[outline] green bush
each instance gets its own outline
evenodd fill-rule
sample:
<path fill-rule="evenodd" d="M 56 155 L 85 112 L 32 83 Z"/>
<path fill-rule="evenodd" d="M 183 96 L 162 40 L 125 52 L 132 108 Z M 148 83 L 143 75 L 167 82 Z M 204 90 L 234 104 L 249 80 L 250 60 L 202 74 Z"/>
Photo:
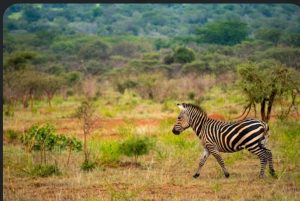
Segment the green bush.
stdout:
<path fill-rule="evenodd" d="M 149 138 L 145 137 L 143 138 L 134 136 L 129 138 L 120 144 L 119 148 L 120 152 L 121 153 L 125 155 L 130 157 L 134 156 L 135 160 L 136 163 L 137 161 L 137 157 L 143 155 L 148 154 L 153 145 L 150 140 Z"/>
<path fill-rule="evenodd" d="M 164 64 L 172 64 L 174 61 L 174 57 L 171 55 L 166 55 L 163 59 Z"/>
<path fill-rule="evenodd" d="M 174 60 L 175 62 L 180 63 L 189 63 L 195 60 L 195 55 L 192 49 L 182 46 L 183 47 L 180 47 L 176 48 L 173 54 Z"/>
<path fill-rule="evenodd" d="M 19 135 L 20 135 L 20 133 L 14 130 L 10 129 L 8 131 L 7 129 L 6 135 L 8 139 L 8 142 L 11 143 L 17 140 Z"/>
<path fill-rule="evenodd" d="M 120 93 L 125 93 L 123 92 L 127 89 L 131 89 L 135 88 L 138 84 L 138 83 L 132 80 L 126 80 L 117 84 L 117 88 Z"/>
<path fill-rule="evenodd" d="M 32 169 L 30 169 L 29 174 L 32 176 L 47 177 L 53 175 L 57 175 L 61 174 L 61 173 L 56 165 L 36 165 L 35 167 L 34 165 Z"/>
<path fill-rule="evenodd" d="M 96 167 L 96 163 L 94 162 L 88 161 L 84 161 L 81 166 L 81 170 L 86 171 L 91 171 Z"/>
<path fill-rule="evenodd" d="M 117 163 L 119 161 L 121 154 L 119 148 L 119 143 L 111 141 L 112 142 L 109 142 L 101 143 L 100 148 L 100 155 L 101 163 L 104 164 L 109 164 L 111 165 Z"/>
<path fill-rule="evenodd" d="M 183 68 L 184 72 L 209 72 L 211 71 L 209 63 L 201 61 L 195 61 L 191 63 L 189 63 L 184 65 Z"/>

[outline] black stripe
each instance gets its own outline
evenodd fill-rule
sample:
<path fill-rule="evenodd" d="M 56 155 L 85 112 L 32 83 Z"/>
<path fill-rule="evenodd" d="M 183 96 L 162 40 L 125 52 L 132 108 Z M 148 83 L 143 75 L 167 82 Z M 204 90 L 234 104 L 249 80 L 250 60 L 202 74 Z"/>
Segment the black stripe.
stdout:
<path fill-rule="evenodd" d="M 232 147 L 230 148 L 233 148 L 239 140 L 250 132 L 262 126 L 259 124 L 255 124 L 257 125 L 253 125 L 247 128 L 238 134 L 238 136 L 234 139 L 232 143 Z M 263 128 L 258 131 L 252 134 L 254 135 L 256 133 L 260 133 L 264 130 Z M 252 135 L 248 137 L 243 141 L 245 143 L 249 141 L 249 137 L 253 136 Z M 240 144 L 242 146 L 243 144 L 244 143 Z"/>
<path fill-rule="evenodd" d="M 231 138 L 237 134 L 237 131 L 238 133 L 240 129 L 241 131 L 241 129 L 254 123 L 258 123 L 256 122 L 251 121 L 247 122 L 244 122 L 239 125 L 236 126 L 230 129 L 229 130 L 229 131 L 225 134 L 229 136 L 227 138 L 227 142 L 224 143 L 227 143 L 229 146 L 229 142 L 231 141 Z M 233 132 L 228 135 L 228 133 L 232 130 L 234 130 Z"/>

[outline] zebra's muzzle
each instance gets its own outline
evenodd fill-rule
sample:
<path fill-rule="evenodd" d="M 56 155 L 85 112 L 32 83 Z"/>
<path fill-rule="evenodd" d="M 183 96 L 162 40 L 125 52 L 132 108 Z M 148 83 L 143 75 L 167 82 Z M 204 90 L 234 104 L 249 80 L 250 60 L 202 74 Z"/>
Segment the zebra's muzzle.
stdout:
<path fill-rule="evenodd" d="M 174 128 L 173 127 L 172 131 L 175 135 L 179 135 L 180 133 L 180 131 L 179 131 Z"/>

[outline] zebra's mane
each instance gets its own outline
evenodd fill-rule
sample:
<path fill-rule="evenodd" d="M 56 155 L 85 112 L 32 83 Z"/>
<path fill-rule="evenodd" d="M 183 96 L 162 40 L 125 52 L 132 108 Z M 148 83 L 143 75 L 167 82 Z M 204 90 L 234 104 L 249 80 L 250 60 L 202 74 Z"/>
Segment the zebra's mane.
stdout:
<path fill-rule="evenodd" d="M 207 115 L 207 114 L 204 109 L 197 105 L 196 105 L 189 103 L 183 103 L 184 107 L 187 108 L 191 108 L 199 110 L 200 112 L 206 115 Z"/>

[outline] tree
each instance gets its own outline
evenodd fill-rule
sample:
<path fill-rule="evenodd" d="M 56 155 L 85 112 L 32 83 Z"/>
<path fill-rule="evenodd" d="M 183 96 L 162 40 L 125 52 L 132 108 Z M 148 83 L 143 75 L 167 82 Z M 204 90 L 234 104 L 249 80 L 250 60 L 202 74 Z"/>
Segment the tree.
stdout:
<path fill-rule="evenodd" d="M 260 109 L 261 119 L 266 122 L 268 122 L 270 118 L 273 106 L 276 98 L 281 98 L 283 94 L 289 93 L 292 95 L 295 91 L 299 92 L 300 88 L 300 83 L 298 79 L 300 73 L 291 68 L 288 68 L 279 63 L 271 65 L 266 66 L 253 63 L 246 63 L 242 64 L 238 67 L 238 71 L 240 78 L 238 82 L 238 86 L 241 90 L 248 98 L 248 103 L 243 114 L 248 110 L 246 117 L 253 105 L 255 110 L 255 104 L 260 104 Z"/>
<path fill-rule="evenodd" d="M 100 40 L 95 40 L 97 41 L 90 41 L 85 44 L 80 48 L 79 53 L 80 57 L 84 58 L 85 59 L 100 59 L 104 60 L 109 58 L 111 51 L 110 47 L 105 43 Z"/>
<path fill-rule="evenodd" d="M 287 66 L 293 67 L 297 69 L 300 69 L 300 59 L 299 54 L 300 56 L 300 50 L 299 48 L 285 47 L 278 47 L 274 48 L 270 48 L 262 53 L 263 54 L 258 54 L 260 60 L 261 59 L 274 59 Z"/>
<path fill-rule="evenodd" d="M 282 34 L 282 31 L 281 31 L 277 29 L 262 29 L 258 30 L 255 34 L 255 38 L 258 39 L 273 42 L 271 43 L 277 44 L 279 41 Z"/>
<path fill-rule="evenodd" d="M 204 26 L 197 29 L 197 33 L 200 37 L 199 41 L 206 43 L 212 43 L 226 45 L 234 45 L 241 42 L 242 41 L 247 38 L 248 32 L 247 25 L 244 23 L 240 21 L 236 20 L 231 20 L 229 21 L 218 21 L 210 22 L 204 25 Z"/>
<path fill-rule="evenodd" d="M 26 20 L 30 22 L 35 21 L 37 21 L 41 16 L 40 9 L 33 5 L 27 4 L 26 6 L 25 4 L 23 11 L 23 15 L 25 19 Z"/>
<path fill-rule="evenodd" d="M 30 100 L 31 111 L 33 108 L 33 101 L 35 97 L 42 95 L 44 83 L 43 77 L 47 76 L 46 75 L 46 74 L 36 71 L 27 70 L 25 71 L 20 71 L 6 72 L 4 75 L 4 81 L 5 79 L 4 88 L 4 93 L 7 98 L 12 101 L 20 100 L 21 98 L 24 108 L 28 106 L 28 100 Z"/>
<path fill-rule="evenodd" d="M 90 153 L 87 146 L 87 137 L 91 132 L 92 127 L 93 123 L 93 117 L 95 109 L 94 106 L 90 100 L 84 100 L 78 108 L 77 107 L 76 113 L 76 117 L 80 119 L 82 121 L 82 125 L 84 137 L 83 147 L 84 155 L 84 164 L 89 164 L 90 160 L 89 159 L 89 153 Z"/>
<path fill-rule="evenodd" d="M 176 48 L 173 54 L 174 60 L 175 62 L 182 63 L 189 63 L 195 60 L 195 55 L 192 49 L 182 46 L 183 47 L 180 47 Z"/>
<path fill-rule="evenodd" d="M 31 61 L 33 61 L 37 56 L 37 54 L 33 52 L 23 51 L 18 51 L 9 55 L 5 58 L 4 67 L 5 70 L 8 71 L 24 70 L 24 69 L 28 68 L 29 65 Z"/>
<path fill-rule="evenodd" d="M 293 47 L 300 47 L 300 33 L 287 33 L 283 35 L 281 40 L 283 43 Z"/>
<path fill-rule="evenodd" d="M 46 94 L 48 103 L 51 108 L 51 101 L 55 93 L 60 89 L 61 89 L 64 83 L 63 79 L 62 78 L 50 75 L 49 76 L 45 76 L 42 81 L 42 89 L 45 93 Z"/>

